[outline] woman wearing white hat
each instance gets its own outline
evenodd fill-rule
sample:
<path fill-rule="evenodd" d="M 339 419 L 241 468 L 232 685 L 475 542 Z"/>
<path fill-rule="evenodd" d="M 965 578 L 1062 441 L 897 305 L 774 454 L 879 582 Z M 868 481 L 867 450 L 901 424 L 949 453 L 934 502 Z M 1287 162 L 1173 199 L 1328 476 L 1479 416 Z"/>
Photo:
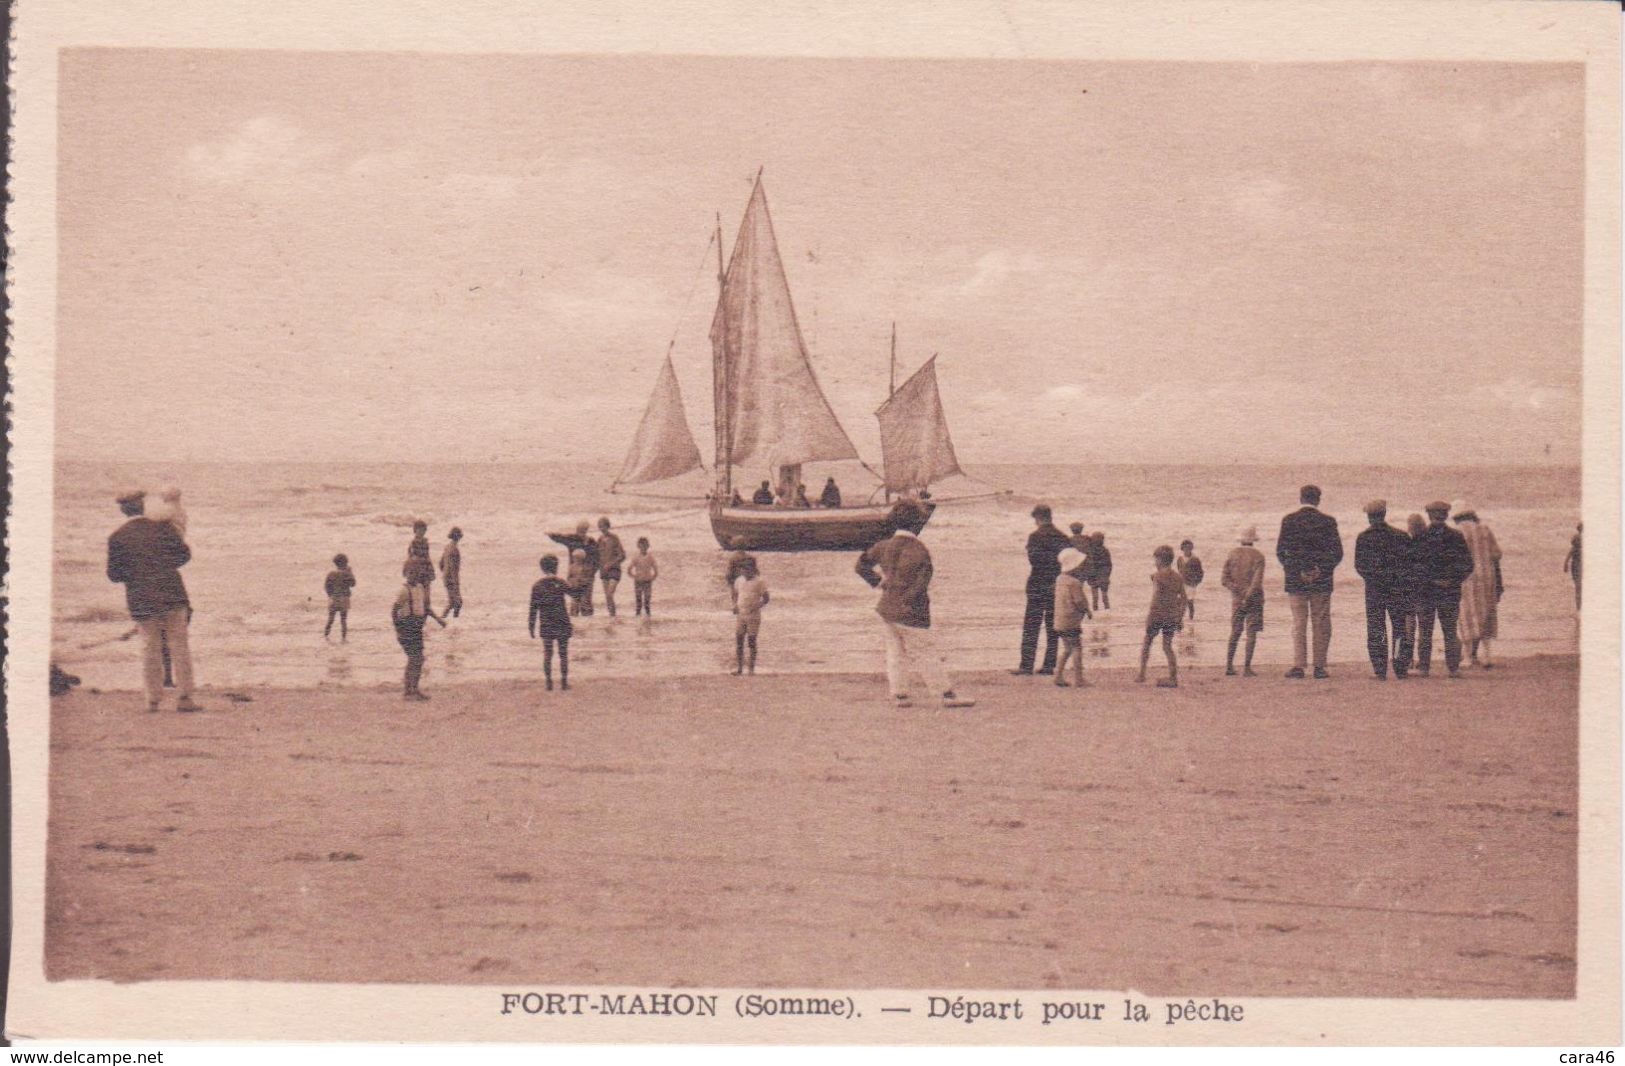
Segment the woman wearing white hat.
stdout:
<path fill-rule="evenodd" d="M 1490 641 L 1498 636 L 1497 604 L 1503 590 L 1500 567 L 1501 552 L 1491 529 L 1480 521 L 1471 505 L 1459 500 L 1451 505 L 1451 515 L 1466 541 L 1474 563 L 1473 574 L 1463 583 L 1460 614 L 1460 637 L 1468 644 L 1470 664 L 1488 669 L 1491 665 Z"/>

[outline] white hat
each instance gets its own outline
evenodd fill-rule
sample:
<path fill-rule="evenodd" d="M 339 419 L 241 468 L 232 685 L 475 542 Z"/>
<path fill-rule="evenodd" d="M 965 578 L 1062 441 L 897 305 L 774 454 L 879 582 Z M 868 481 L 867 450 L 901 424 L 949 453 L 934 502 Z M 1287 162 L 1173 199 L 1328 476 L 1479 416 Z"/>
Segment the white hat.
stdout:
<path fill-rule="evenodd" d="M 1086 562 L 1086 556 L 1081 552 L 1075 549 L 1068 548 L 1061 552 L 1058 560 L 1060 568 L 1063 573 L 1072 571 Z"/>
<path fill-rule="evenodd" d="M 1473 507 L 1466 501 L 1458 498 L 1451 503 L 1449 510 L 1450 517 L 1457 518 L 1465 514 L 1474 513 Z"/>
<path fill-rule="evenodd" d="M 1258 539 L 1257 526 L 1248 526 L 1241 529 L 1238 534 L 1238 541 L 1244 544 L 1255 543 Z"/>

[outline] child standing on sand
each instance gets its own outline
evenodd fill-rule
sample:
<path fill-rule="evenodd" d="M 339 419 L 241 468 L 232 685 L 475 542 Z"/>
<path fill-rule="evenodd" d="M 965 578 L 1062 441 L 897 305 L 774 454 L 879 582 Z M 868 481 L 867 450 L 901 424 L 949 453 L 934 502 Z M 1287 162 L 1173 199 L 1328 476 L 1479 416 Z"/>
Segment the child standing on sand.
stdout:
<path fill-rule="evenodd" d="M 1265 557 L 1254 546 L 1258 538 L 1256 526 L 1249 526 L 1238 533 L 1238 545 L 1225 561 L 1221 576 L 1221 585 L 1232 593 L 1232 628 L 1228 643 L 1226 676 L 1236 676 L 1234 661 L 1238 645 L 1245 632 L 1246 640 L 1243 676 L 1256 676 L 1252 666 L 1258 634 L 1264 626 L 1264 599 L 1263 578 L 1266 562 Z"/>
<path fill-rule="evenodd" d="M 1058 687 L 1084 687 L 1081 641 L 1081 626 L 1083 619 L 1092 617 L 1082 579 L 1087 563 L 1086 555 L 1075 549 L 1061 551 L 1058 561 L 1061 571 L 1055 586 L 1054 625 L 1061 644 L 1061 653 L 1056 668 L 1054 684 Z M 1069 684 L 1065 679 L 1066 669 L 1069 660 L 1073 663 L 1074 681 Z"/>
<path fill-rule="evenodd" d="M 534 584 L 531 592 L 528 623 L 531 639 L 539 637 L 543 640 L 545 685 L 548 692 L 553 690 L 552 669 L 555 642 L 558 650 L 561 689 L 568 692 L 568 645 L 573 629 L 567 602 L 570 597 L 570 590 L 566 583 L 557 576 L 558 558 L 550 554 L 540 558 L 540 567 L 544 577 Z"/>
<path fill-rule="evenodd" d="M 732 672 L 736 677 L 747 672 L 753 675 L 757 659 L 759 633 L 763 608 L 771 599 L 764 579 L 760 576 L 756 560 L 748 556 L 741 565 L 741 576 L 737 584 L 734 610 L 736 614 L 736 669 Z M 747 666 L 746 650 L 747 645 L 749 653 Z"/>
<path fill-rule="evenodd" d="M 392 607 L 391 613 L 398 640 L 407 658 L 404 676 L 404 699 L 422 701 L 430 698 L 419 690 L 419 684 L 424 664 L 424 636 L 425 620 L 432 617 L 443 629 L 446 624 L 442 618 L 434 613 L 429 603 L 429 590 L 426 584 L 408 582 L 403 587 Z"/>
<path fill-rule="evenodd" d="M 635 617 L 640 614 L 652 617 L 651 604 L 652 584 L 658 576 L 658 567 L 654 558 L 650 552 L 650 540 L 645 537 L 639 537 L 636 543 L 636 553 L 628 563 L 627 570 L 634 583 L 634 595 Z"/>
<path fill-rule="evenodd" d="M 1153 556 L 1157 568 L 1151 577 L 1153 593 L 1140 660 L 1140 669 L 1136 681 L 1142 683 L 1146 680 L 1146 670 L 1153 641 L 1160 633 L 1164 650 L 1169 666 L 1169 678 L 1157 680 L 1158 687 L 1177 687 L 1177 661 L 1173 645 L 1173 637 L 1182 627 L 1186 607 L 1183 579 L 1173 567 L 1174 551 L 1164 544 L 1156 549 Z"/>
<path fill-rule="evenodd" d="M 1200 559 L 1193 555 L 1194 544 L 1191 540 L 1183 540 L 1180 545 L 1181 554 L 1176 563 L 1176 569 L 1183 581 L 1189 620 L 1194 621 L 1195 614 L 1194 591 L 1204 578 L 1204 570 Z"/>
<path fill-rule="evenodd" d="M 341 552 L 332 559 L 334 568 L 325 579 L 325 591 L 329 599 L 327 620 L 323 639 L 329 639 L 335 616 L 339 619 L 341 630 L 341 642 L 347 641 L 347 617 L 351 599 L 351 590 L 356 586 L 355 574 L 349 569 L 347 556 Z"/>

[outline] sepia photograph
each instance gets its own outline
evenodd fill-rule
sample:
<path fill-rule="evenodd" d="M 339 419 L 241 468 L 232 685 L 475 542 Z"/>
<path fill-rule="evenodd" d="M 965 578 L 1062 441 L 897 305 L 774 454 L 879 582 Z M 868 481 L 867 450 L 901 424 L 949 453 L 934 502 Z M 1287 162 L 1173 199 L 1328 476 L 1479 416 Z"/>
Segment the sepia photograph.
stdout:
<path fill-rule="evenodd" d="M 298 999 L 325 988 L 458 986 L 500 1040 L 559 1039 L 546 1019 L 621 1027 L 659 1015 L 667 1040 L 769 1040 L 701 1022 L 793 1015 L 806 1040 L 1298 1042 L 1314 1035 L 1237 1031 L 1276 1000 L 1575 1006 L 1585 994 L 1582 829 L 1618 835 L 1618 410 L 1616 285 L 1597 302 L 1587 228 L 1617 204 L 1617 143 L 1588 140 L 1588 101 L 1619 96 L 1578 58 L 1232 58 L 580 49 L 108 45 L 91 39 L 52 53 L 50 307 L 50 371 L 18 411 L 41 419 L 41 579 L 38 716 L 14 713 L 13 735 L 40 726 L 38 969 L 21 984 L 166 995 L 186 982 L 264 983 Z M 1618 861 L 1598 881 L 1611 976 L 1617 993 Z M 1613 193 L 1588 202 L 1597 152 L 1612 159 Z M 1614 315 L 1613 351 L 1593 349 L 1597 315 Z M 1581 750 L 1591 714 L 1614 747 Z M 1617 1040 L 1618 1002 L 1594 1017 Z"/>

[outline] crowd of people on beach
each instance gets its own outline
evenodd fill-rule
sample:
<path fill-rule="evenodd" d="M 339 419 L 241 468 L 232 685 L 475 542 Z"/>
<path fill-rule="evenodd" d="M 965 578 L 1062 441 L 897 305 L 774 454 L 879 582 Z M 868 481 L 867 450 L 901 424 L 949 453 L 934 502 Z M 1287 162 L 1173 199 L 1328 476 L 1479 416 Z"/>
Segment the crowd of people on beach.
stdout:
<path fill-rule="evenodd" d="M 1449 676 L 1459 677 L 1465 648 L 1469 664 L 1490 670 L 1502 594 L 1501 553 L 1493 532 L 1467 503 L 1430 502 L 1401 529 L 1387 523 L 1388 504 L 1379 498 L 1364 505 L 1368 526 L 1355 539 L 1354 568 L 1364 583 L 1368 655 L 1377 680 L 1430 674 L 1437 627 Z M 115 497 L 126 520 L 108 539 L 107 577 L 125 586 L 128 611 L 143 642 L 143 682 L 149 709 L 158 710 L 163 688 L 177 688 L 177 710 L 198 711 L 188 633 L 192 611 L 179 570 L 191 559 L 179 491 L 163 490 L 149 508 L 145 491 L 131 489 Z M 1047 503 L 1031 509 L 1035 527 L 1027 539 L 1026 602 L 1016 676 L 1049 675 L 1060 687 L 1084 687 L 1082 623 L 1111 608 L 1112 557 L 1102 533 L 1075 522 L 1062 534 Z M 904 498 L 891 511 L 891 534 L 861 554 L 854 570 L 881 595 L 875 609 L 883 624 L 886 673 L 893 702 L 911 707 L 913 679 L 945 707 L 972 707 L 955 689 L 947 657 L 932 633 L 929 589 L 934 571 L 929 549 L 914 531 L 926 519 L 919 502 Z M 652 591 L 660 570 L 645 536 L 630 556 L 606 516 L 594 535 L 585 520 L 571 533 L 549 533 L 565 555 L 545 554 L 529 599 L 526 628 L 543 643 L 543 683 L 551 692 L 556 655 L 560 688 L 569 689 L 569 645 L 576 619 L 594 614 L 595 585 L 601 585 L 605 610 L 613 618 L 622 574 L 634 581 L 634 616 L 652 617 Z M 1288 679 L 1327 678 L 1335 571 L 1345 557 L 1336 519 L 1320 510 L 1320 488 L 1308 484 L 1300 490 L 1300 507 L 1282 519 L 1275 547 L 1290 611 L 1293 657 Z M 402 585 L 390 608 L 393 629 L 406 658 L 402 694 L 423 701 L 424 629 L 431 619 L 443 628 L 462 614 L 461 528 L 452 526 L 435 564 L 425 522 L 417 521 L 402 564 Z M 1205 566 L 1188 538 L 1178 549 L 1161 544 L 1152 553 L 1151 591 L 1136 680 L 1144 683 L 1152 651 L 1159 639 L 1169 670 L 1158 686 L 1178 687 L 1175 635 L 1196 618 L 1197 590 L 1205 580 Z M 1241 529 L 1221 568 L 1220 585 L 1230 594 L 1226 676 L 1255 677 L 1254 654 L 1265 615 L 1266 562 L 1255 526 Z M 724 572 L 735 620 L 735 675 L 755 674 L 764 609 L 773 601 L 760 562 L 736 543 Z M 346 641 L 355 575 L 345 554 L 337 554 L 323 584 L 328 606 L 323 636 Z M 1563 563 L 1580 606 L 1582 526 L 1577 528 Z M 446 606 L 436 612 L 431 591 L 437 577 L 445 588 Z M 838 506 L 839 492 L 831 478 L 823 497 Z"/>
<path fill-rule="evenodd" d="M 1492 643 L 1499 635 L 1498 604 L 1504 592 L 1500 549 L 1493 532 L 1468 503 L 1433 501 L 1408 519 L 1404 531 L 1388 524 L 1388 502 L 1377 498 L 1364 505 L 1369 527 L 1356 537 L 1354 568 L 1364 582 L 1368 654 L 1376 680 L 1431 673 L 1435 627 L 1441 636 L 1448 676 L 1460 677 L 1464 641 L 1471 666 L 1492 669 Z M 1102 607 L 1083 594 L 1085 584 L 1104 592 L 1112 566 L 1099 533 L 1084 537 L 1082 523 L 1072 523 L 1070 538 L 1056 528 L 1050 506 L 1040 503 L 1031 510 L 1036 529 L 1028 536 L 1027 604 L 1016 676 L 1053 675 L 1058 686 L 1082 686 L 1081 623 Z M 1285 677 L 1327 679 L 1334 573 L 1345 557 L 1336 519 L 1320 510 L 1321 489 L 1308 484 L 1300 490 L 1300 508 L 1283 517 L 1275 549 L 1290 610 L 1294 660 Z M 1153 645 L 1160 638 L 1169 669 L 1159 686 L 1178 687 L 1178 665 L 1173 638 L 1196 614 L 1196 592 L 1206 573 L 1192 541 L 1183 540 L 1178 555 L 1166 544 L 1153 551 L 1152 592 L 1136 680 L 1143 682 Z M 1246 527 L 1224 562 L 1219 583 L 1231 594 L 1225 675 L 1237 677 L 1236 654 L 1245 639 L 1241 677 L 1252 677 L 1257 638 L 1264 625 L 1266 559 L 1257 548 L 1257 527 Z M 1574 580 L 1577 610 L 1580 604 L 1582 527 L 1578 527 L 1562 569 Z M 1041 630 L 1046 641 L 1043 663 L 1035 666 Z M 1070 663 L 1074 679 L 1064 677 Z"/>

